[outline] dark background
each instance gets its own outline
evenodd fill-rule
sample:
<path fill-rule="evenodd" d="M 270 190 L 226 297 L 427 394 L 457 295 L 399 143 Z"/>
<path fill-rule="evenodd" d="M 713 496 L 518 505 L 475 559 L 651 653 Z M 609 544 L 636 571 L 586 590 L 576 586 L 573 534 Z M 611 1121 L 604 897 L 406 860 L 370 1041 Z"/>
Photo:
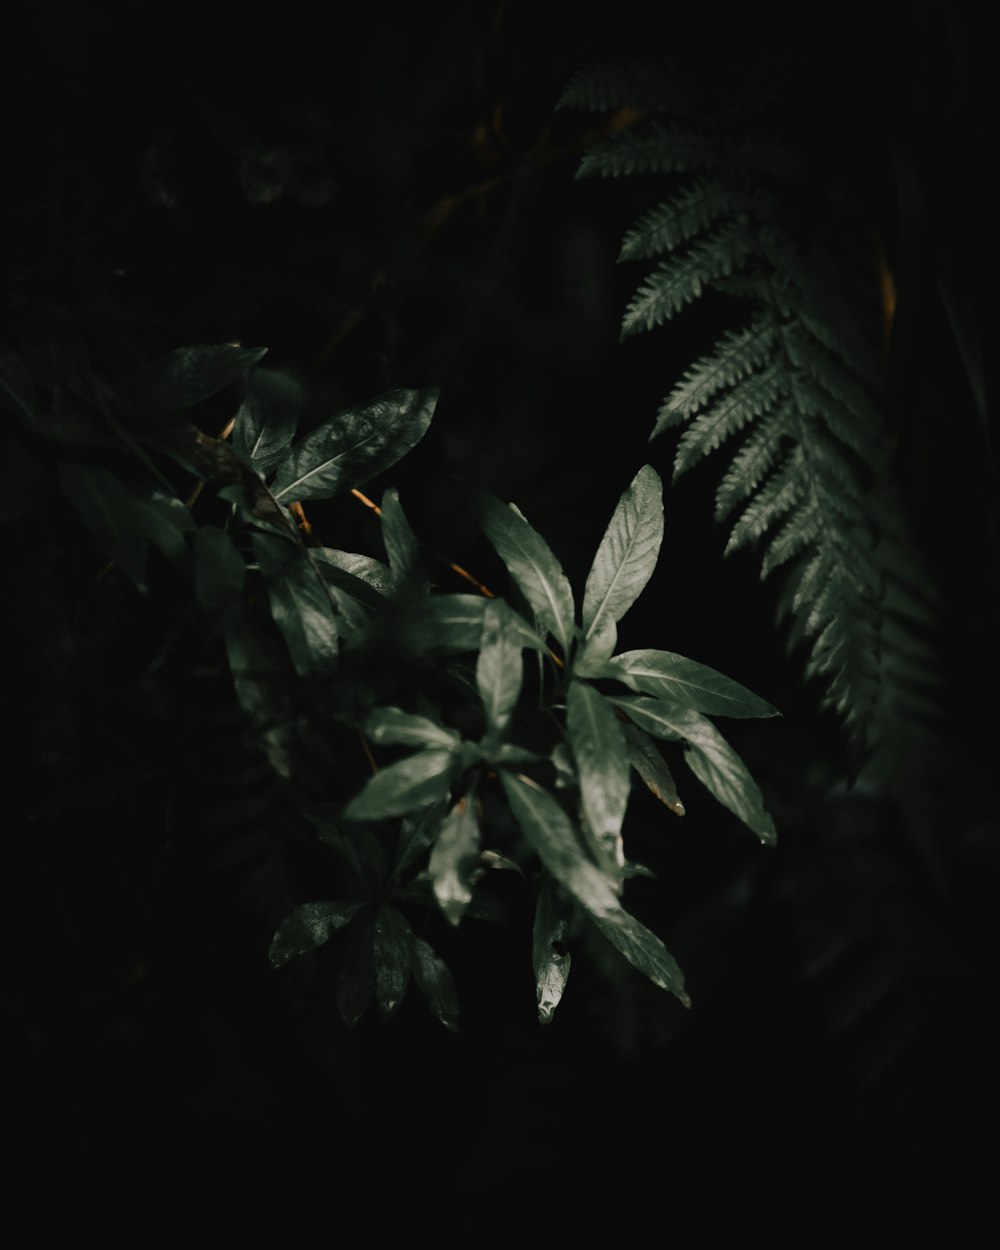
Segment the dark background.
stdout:
<path fill-rule="evenodd" d="M 348 1036 L 334 1008 L 335 948 L 274 975 L 265 958 L 273 927 L 296 902 L 323 894 L 267 779 L 248 771 L 216 702 L 177 659 L 169 699 L 149 676 L 159 606 L 113 596 L 100 608 L 79 599 L 70 577 L 80 542 L 16 527 L 15 574 L 43 571 L 38 623 L 9 652 L 10 669 L 33 685 L 11 705 L 27 731 L 30 770 L 14 776 L 10 1010 L 17 1137 L 26 1174 L 160 1172 L 165 1156 L 188 1177 L 231 1165 L 330 1170 L 349 1185 L 518 1195 L 589 1178 L 658 1191 L 665 1179 L 878 1189 L 891 1176 L 931 1179 L 957 1195 L 977 1184 L 976 1124 L 995 1113 L 994 943 L 997 848 L 992 772 L 997 566 L 991 435 L 974 387 L 989 380 L 974 358 L 993 256 L 986 224 L 987 107 L 981 31 L 960 5 L 862 6 L 733 14 L 498 4 L 344 12 L 285 5 L 260 13 L 38 4 L 14 23 L 8 41 L 3 257 L 9 289 L 85 318 L 108 376 L 179 344 L 238 340 L 309 380 L 332 410 L 396 385 L 443 388 L 431 433 L 391 474 L 418 534 L 489 581 L 501 573 L 462 510 L 455 476 L 518 501 L 580 586 L 618 493 L 647 458 L 669 479 L 670 436 L 647 445 L 657 405 L 681 370 L 712 341 L 711 311 L 620 346 L 619 317 L 641 274 L 614 262 L 623 232 L 657 196 L 653 182 L 573 180 L 586 135 L 602 117 L 553 109 L 573 71 L 600 60 L 668 55 L 710 113 L 759 123 L 797 146 L 820 213 L 834 192 L 877 237 L 899 291 L 886 374 L 896 476 L 943 609 L 939 643 L 946 684 L 938 736 L 895 788 L 848 787 L 844 741 L 773 624 L 774 590 L 759 583 L 754 555 L 722 562 L 723 533 L 711 526 L 712 467 L 669 489 L 662 567 L 622 630 L 622 644 L 678 650 L 739 679 L 783 709 L 784 719 L 732 730 L 776 817 L 780 847 L 768 853 L 688 786 L 682 823 L 639 794 L 630 813 L 631 853 L 661 875 L 630 886 L 630 906 L 666 940 L 688 974 L 690 1013 L 599 950 L 577 952 L 568 994 L 550 1029 L 535 1024 L 528 905 L 514 880 L 496 884 L 513 923 L 435 935 L 460 984 L 462 1033 L 447 1036 L 413 993 L 392 1025 L 368 1017 Z M 322 540 L 353 550 L 378 550 L 367 514 L 341 501 L 314 509 Z M 103 642 L 85 655 L 65 641 L 80 632 Z"/>

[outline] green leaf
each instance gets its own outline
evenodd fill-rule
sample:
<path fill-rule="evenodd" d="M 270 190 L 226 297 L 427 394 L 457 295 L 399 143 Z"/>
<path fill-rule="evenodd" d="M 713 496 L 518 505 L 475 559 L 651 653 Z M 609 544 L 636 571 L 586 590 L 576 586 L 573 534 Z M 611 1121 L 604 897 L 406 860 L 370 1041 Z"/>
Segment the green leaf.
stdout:
<path fill-rule="evenodd" d="M 395 463 L 419 441 L 429 426 L 439 394 L 435 389 L 418 391 L 399 388 L 364 404 L 342 411 L 297 443 L 279 467 L 272 489 L 275 499 L 303 501 L 328 498 L 351 489 Z"/>
<path fill-rule="evenodd" d="M 180 499 L 157 489 L 152 488 L 142 492 L 131 490 L 136 507 L 136 522 L 148 540 L 176 565 L 186 571 L 190 562 L 190 550 L 184 536 L 195 530 L 196 526 L 190 512 Z"/>
<path fill-rule="evenodd" d="M 631 484 L 622 495 L 600 544 L 586 583 L 582 615 L 584 634 L 588 643 L 599 638 L 608 621 L 619 622 L 636 600 L 648 581 L 655 567 L 663 535 L 662 483 L 656 471 L 647 465 L 641 468 Z M 615 642 L 612 634 L 611 647 L 606 654 L 610 655 Z"/>
<path fill-rule="evenodd" d="M 140 591 L 146 592 L 145 575 L 147 544 L 142 528 L 137 522 L 137 505 L 121 481 L 112 473 L 102 467 L 63 463 L 57 467 L 57 476 L 63 491 L 107 557 L 126 574 Z"/>
<path fill-rule="evenodd" d="M 615 916 L 607 917 L 592 914 L 591 919 L 608 940 L 621 952 L 630 963 L 660 987 L 674 994 L 688 1008 L 691 1002 L 685 991 L 683 972 L 660 938 L 623 910 L 619 909 Z"/>
<path fill-rule="evenodd" d="M 321 901 L 301 905 L 278 927 L 270 947 L 269 958 L 274 969 L 283 966 L 294 957 L 315 949 L 326 943 L 334 932 L 345 926 L 357 915 L 365 904 L 359 902 Z"/>
<path fill-rule="evenodd" d="M 606 664 L 603 675 L 616 678 L 634 690 L 670 699 L 680 707 L 692 709 L 709 714 L 739 718 L 780 716 L 777 709 L 738 683 L 706 666 L 671 652 L 644 649 L 621 653 Z"/>
<path fill-rule="evenodd" d="M 453 925 L 457 925 L 473 896 L 473 872 L 477 865 L 480 846 L 480 832 L 473 795 L 469 795 L 459 800 L 442 824 L 430 856 L 429 869 L 435 895 L 444 915 Z"/>
<path fill-rule="evenodd" d="M 651 792 L 673 812 L 679 816 L 685 815 L 685 810 L 677 792 L 671 772 L 659 749 L 651 737 L 636 725 L 626 722 L 622 726 L 632 765 Z"/>
<path fill-rule="evenodd" d="M 234 450 L 245 461 L 254 465 L 262 473 L 266 473 L 281 460 L 290 445 L 297 427 L 304 400 L 302 384 L 283 371 L 255 369 L 250 376 L 244 398 L 237 412 L 232 438 Z"/>
<path fill-rule="evenodd" d="M 562 998 L 571 968 L 571 955 L 565 945 L 569 911 L 559 898 L 550 879 L 546 879 L 542 883 L 537 902 L 533 926 L 532 959 L 536 985 L 536 997 L 539 1023 L 550 1024 Z"/>
<path fill-rule="evenodd" d="M 544 758 L 536 752 L 518 746 L 510 743 L 503 743 L 495 747 L 488 744 L 481 745 L 482 757 L 493 767 L 504 767 L 519 770 L 526 764 L 538 762 Z"/>
<path fill-rule="evenodd" d="M 288 691 L 290 675 L 287 657 L 255 624 L 246 612 L 229 612 L 224 619 L 224 637 L 237 700 L 259 736 L 270 763 L 279 775 L 288 778 L 291 772 L 290 755 L 292 736 L 289 726 L 292 714 Z"/>
<path fill-rule="evenodd" d="M 395 488 L 390 488 L 383 493 L 380 521 L 382 534 L 394 580 L 397 586 L 417 594 L 426 594 L 430 588 L 417 541 L 408 523 L 399 501 L 398 492 Z"/>
<path fill-rule="evenodd" d="M 446 797 L 460 763 L 454 751 L 439 749 L 432 749 L 419 752 L 384 768 L 369 778 L 364 788 L 345 806 L 344 815 L 353 820 L 373 820 L 404 815 Z"/>
<path fill-rule="evenodd" d="M 504 731 L 519 697 L 523 675 L 522 643 L 510 626 L 510 615 L 502 601 L 489 600 L 484 612 L 479 656 L 476 669 L 476 682 L 482 701 L 488 727 L 498 736 Z"/>
<path fill-rule="evenodd" d="M 19 354 L 6 344 L 0 342 L 0 408 L 19 419 L 24 425 L 30 425 L 34 422 L 37 410 L 37 397 L 33 380 L 29 371 Z"/>
<path fill-rule="evenodd" d="M 396 580 L 388 565 L 372 557 L 321 547 L 310 548 L 311 558 L 316 561 L 324 577 L 328 576 L 348 591 L 354 591 L 358 582 L 362 583 L 381 598 L 392 598 L 397 588 Z M 378 605 L 378 600 L 368 596 L 364 601 Z M 338 574 L 345 576 L 338 580 Z"/>
<path fill-rule="evenodd" d="M 220 617 L 229 605 L 241 596 L 245 580 L 245 564 L 243 558 L 226 532 L 214 526 L 204 524 L 198 530 L 195 542 L 195 594 L 200 607 L 212 620 Z"/>
<path fill-rule="evenodd" d="M 414 936 L 412 940 L 412 953 L 411 972 L 432 1014 L 451 1032 L 457 1032 L 459 1007 L 454 979 L 448 967 L 427 942 Z"/>
<path fill-rule="evenodd" d="M 535 782 L 526 776 L 503 772 L 501 780 L 511 809 L 529 844 L 555 878 L 594 915 L 612 916 L 619 907 L 614 885 L 586 855 L 577 830 L 557 801 Z"/>
<path fill-rule="evenodd" d="M 286 642 L 296 673 L 302 677 L 326 675 L 335 670 L 338 654 L 338 632 L 334 608 L 322 579 L 303 548 L 276 536 L 255 531 L 252 535 L 253 546 L 267 589 L 271 613 Z"/>
<path fill-rule="evenodd" d="M 482 529 L 504 562 L 510 574 L 541 621 L 555 636 L 567 655 L 574 630 L 574 601 L 569 581 L 555 557 L 543 539 L 518 512 L 492 497 L 483 495 L 479 502 Z"/>
<path fill-rule="evenodd" d="M 458 734 L 439 725 L 426 717 L 409 713 L 395 707 L 375 708 L 365 720 L 365 732 L 375 745 L 397 745 L 415 747 L 437 747 L 454 751 L 460 744 L 460 738 Z"/>
<path fill-rule="evenodd" d="M 612 878 L 619 875 L 624 864 L 621 830 L 631 787 L 628 756 L 624 736 L 614 710 L 601 694 L 586 683 L 574 680 L 570 684 L 567 697 L 567 728 L 578 771 L 582 806 L 587 826 L 594 838 L 599 863 Z"/>
<path fill-rule="evenodd" d="M 380 1017 L 384 1020 L 391 1019 L 401 1004 L 408 986 L 413 955 L 411 930 L 408 921 L 397 909 L 383 904 L 377 910 L 374 927 L 375 998 Z"/>
<path fill-rule="evenodd" d="M 396 881 L 424 850 L 430 847 L 439 829 L 447 807 L 445 801 L 439 803 L 406 817 L 401 821 L 400 834 L 395 857 L 390 877 Z"/>
<path fill-rule="evenodd" d="M 185 409 L 201 402 L 241 377 L 266 354 L 267 348 L 246 349 L 229 345 L 192 346 L 176 349 L 146 364 L 119 383 L 118 391 L 125 400 L 145 411 L 160 413 Z"/>
<path fill-rule="evenodd" d="M 641 728 L 657 736 L 670 739 L 682 739 L 686 742 L 685 759 L 692 771 L 718 800 L 738 817 L 768 845 L 777 842 L 773 819 L 765 809 L 760 791 L 743 762 L 710 721 L 696 711 L 680 708 L 664 700 L 625 697 L 612 700 Z"/>

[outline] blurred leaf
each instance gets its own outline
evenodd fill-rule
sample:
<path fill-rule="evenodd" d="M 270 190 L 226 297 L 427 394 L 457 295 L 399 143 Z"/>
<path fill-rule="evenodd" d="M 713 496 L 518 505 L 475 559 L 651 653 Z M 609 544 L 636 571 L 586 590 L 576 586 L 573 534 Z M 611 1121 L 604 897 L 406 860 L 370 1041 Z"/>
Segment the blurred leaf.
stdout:
<path fill-rule="evenodd" d="M 518 512 L 490 496 L 479 496 L 479 515 L 484 532 L 501 557 L 511 576 L 540 619 L 559 641 L 564 653 L 568 653 L 574 630 L 574 601 L 569 581 L 555 557 L 543 539 Z"/>
<path fill-rule="evenodd" d="M 292 737 L 289 725 L 292 714 L 288 693 L 289 669 L 287 658 L 245 611 L 228 613 L 224 619 L 224 635 L 228 659 L 238 701 L 260 739 L 271 765 L 278 774 L 287 778 L 291 772 L 290 756 Z"/>
<path fill-rule="evenodd" d="M 601 694 L 587 683 L 573 680 L 570 684 L 567 696 L 567 728 L 578 771 L 582 806 L 587 825 L 593 836 L 599 861 L 606 872 L 613 878 L 625 865 L 621 831 L 631 787 L 628 757 L 623 733 L 614 710 Z"/>
<path fill-rule="evenodd" d="M 569 912 L 558 896 L 550 879 L 544 879 L 541 885 L 537 901 L 533 927 L 532 959 L 536 985 L 536 997 L 539 1023 L 550 1024 L 562 998 L 571 968 L 571 956 L 565 944 Z"/>
<path fill-rule="evenodd" d="M 519 697 L 523 677 L 522 644 L 511 624 L 511 615 L 504 604 L 491 599 L 487 604 L 484 612 L 479 655 L 476 670 L 476 680 L 489 728 L 499 736 L 504 731 Z"/>
<path fill-rule="evenodd" d="M 11 347 L 0 341 L 0 408 L 17 418 L 24 424 L 29 426 L 34 423 L 38 405 L 34 383 L 30 373 L 19 354 Z"/>
<path fill-rule="evenodd" d="M 616 656 L 605 665 L 603 675 L 615 678 L 637 691 L 670 699 L 680 708 L 687 708 L 708 714 L 735 717 L 768 717 L 780 715 L 777 709 L 738 683 L 706 666 L 671 652 L 644 649 L 626 652 Z"/>
<path fill-rule="evenodd" d="M 62 489 L 99 545 L 104 555 L 125 573 L 140 591 L 146 592 L 145 575 L 147 543 L 141 527 L 137 522 L 137 505 L 120 480 L 112 473 L 102 467 L 63 463 L 58 466 L 57 474 Z"/>
<path fill-rule="evenodd" d="M 256 368 L 250 374 L 245 395 L 237 413 L 232 436 L 233 448 L 244 460 L 266 473 L 280 461 L 290 445 L 297 427 L 304 400 L 302 385 L 285 372 Z"/>
<path fill-rule="evenodd" d="M 396 854 L 391 874 L 392 878 L 397 880 L 419 855 L 431 845 L 444 817 L 447 805 L 442 801 L 416 814 L 408 815 L 402 820 Z"/>
<path fill-rule="evenodd" d="M 120 395 L 127 403 L 147 412 L 162 413 L 182 410 L 200 403 L 241 377 L 266 354 L 267 348 L 249 349 L 227 345 L 193 346 L 178 348 L 146 364 L 122 380 L 117 388 Z"/>
<path fill-rule="evenodd" d="M 412 957 L 411 972 L 432 1014 L 451 1032 L 457 1032 L 459 1008 L 457 992 L 453 976 L 447 966 L 428 943 L 418 937 L 412 937 Z"/>
<path fill-rule="evenodd" d="M 419 752 L 384 768 L 369 778 L 364 788 L 345 806 L 344 815 L 352 820 L 375 820 L 409 813 L 447 796 L 459 764 L 456 754 L 449 750 L 432 749 Z"/>
<path fill-rule="evenodd" d="M 246 571 L 244 560 L 227 533 L 215 526 L 203 525 L 198 530 L 195 541 L 195 594 L 200 607 L 211 620 L 220 618 L 229 605 L 242 595 Z"/>
<path fill-rule="evenodd" d="M 465 909 L 473 897 L 472 874 L 477 864 L 480 845 L 480 833 L 473 796 L 469 795 L 459 800 L 442 824 L 431 852 L 429 870 L 436 898 L 446 918 L 454 925 L 458 924 Z"/>
<path fill-rule="evenodd" d="M 362 910 L 363 903 L 339 901 L 321 901 L 301 905 L 280 925 L 270 946 L 269 959 L 274 968 L 281 967 L 295 957 L 317 948 L 328 941 L 332 933 L 348 924 Z"/>
<path fill-rule="evenodd" d="M 671 772 L 654 740 L 635 724 L 624 722 L 622 726 L 632 765 L 653 794 L 678 816 L 684 815 L 684 807 L 679 798 Z"/>
<path fill-rule="evenodd" d="M 439 393 L 436 389 L 419 391 L 399 389 L 353 408 L 343 410 L 299 442 L 280 465 L 272 489 L 275 499 L 296 500 L 325 499 L 351 489 L 395 463 L 419 441 L 429 426 Z"/>
<path fill-rule="evenodd" d="M 418 650 L 454 652 L 473 651 L 478 650 L 487 599 L 476 595 L 433 595 L 420 604 L 411 622 L 415 644 Z"/>
<path fill-rule="evenodd" d="M 760 791 L 743 762 L 710 721 L 696 711 L 679 707 L 663 699 L 623 697 L 612 700 L 641 728 L 659 737 L 685 740 L 685 759 L 692 771 L 719 801 L 737 816 L 766 843 L 773 845 L 777 839 L 772 818 L 765 808 Z"/>
<path fill-rule="evenodd" d="M 382 534 L 394 580 L 398 588 L 406 587 L 411 593 L 425 594 L 430 587 L 417 542 L 403 512 L 396 488 L 388 488 L 383 495 L 380 520 Z"/>
<path fill-rule="evenodd" d="M 658 986 L 671 992 L 686 1006 L 690 1007 L 690 1000 L 685 991 L 684 977 L 680 968 L 661 940 L 632 916 L 620 908 L 615 915 L 608 917 L 591 914 L 591 918 L 601 932 L 625 957 L 629 962 Z"/>
<path fill-rule="evenodd" d="M 614 915 L 619 906 L 613 883 L 586 856 L 577 830 L 557 801 L 535 782 L 523 775 L 515 776 L 504 771 L 501 779 L 511 809 L 529 844 L 555 878 L 592 913 L 605 916 Z"/>
<path fill-rule="evenodd" d="M 336 668 L 338 651 L 336 617 L 330 598 L 317 569 L 311 562 L 305 549 L 276 536 L 256 532 L 252 534 L 253 547 L 266 585 L 272 615 L 286 642 L 296 673 L 301 677 L 329 674 Z"/>
<path fill-rule="evenodd" d="M 141 492 L 134 489 L 130 492 L 136 504 L 136 522 L 148 540 L 182 571 L 187 571 L 190 565 L 191 551 L 185 539 L 185 535 L 195 530 L 196 526 L 190 512 L 180 499 L 154 487 Z"/>
<path fill-rule="evenodd" d="M 588 642 L 611 638 L 611 647 L 606 650 L 605 657 L 613 651 L 614 637 L 607 628 L 607 621 L 618 622 L 636 600 L 648 581 L 655 567 L 663 536 L 662 484 L 658 475 L 649 465 L 641 468 L 631 484 L 622 495 L 600 544 L 586 583 L 582 614 L 584 636 Z"/>
<path fill-rule="evenodd" d="M 427 746 L 455 750 L 460 744 L 460 738 L 458 734 L 437 724 L 426 717 L 415 715 L 394 707 L 375 708 L 365 720 L 365 732 L 374 744 L 419 747 Z"/>
<path fill-rule="evenodd" d="M 396 1013 L 406 993 L 413 959 L 412 936 L 409 923 L 397 909 L 383 904 L 377 909 L 374 927 L 375 993 L 377 1007 L 382 1020 L 388 1020 Z"/>

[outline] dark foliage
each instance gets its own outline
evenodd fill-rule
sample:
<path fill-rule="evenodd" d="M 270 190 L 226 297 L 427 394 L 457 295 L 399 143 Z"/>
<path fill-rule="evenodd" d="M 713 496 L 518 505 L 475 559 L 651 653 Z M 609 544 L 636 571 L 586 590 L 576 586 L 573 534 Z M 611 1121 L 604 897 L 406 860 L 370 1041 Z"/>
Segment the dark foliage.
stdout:
<path fill-rule="evenodd" d="M 24 13 L 9 29 L 0 344 L 10 738 L 8 833 L 16 967 L 6 995 L 18 1101 L 11 1125 L 24 1177 L 157 1170 L 165 1154 L 200 1175 L 226 1162 L 291 1171 L 315 1163 L 379 1194 L 521 1194 L 590 1179 L 659 1195 L 666 1177 L 730 1191 L 738 1178 L 837 1193 L 889 1192 L 896 1170 L 951 1192 L 977 1175 L 965 1121 L 994 1111 L 991 888 L 998 862 L 990 721 L 997 702 L 998 556 L 986 325 L 983 32 L 955 6 L 839 11 L 821 36 L 767 14 L 614 15 L 502 5 L 354 16 L 351 39 L 319 40 L 311 9 L 244 23 L 91 5 Z M 755 525 L 771 562 L 802 556 L 782 594 L 742 554 L 727 562 L 711 514 L 758 503 L 806 444 L 827 513 Z M 763 323 L 802 351 L 749 354 L 706 406 L 685 402 L 692 364 Z M 666 256 L 629 318 L 657 332 L 618 343 L 636 280 L 616 257 Z M 683 425 L 675 465 L 691 476 L 664 491 L 670 433 L 647 445 L 664 394 L 662 429 Z M 783 612 L 821 681 L 808 685 L 773 620 Z M 795 404 L 812 384 L 836 403 L 810 425 Z M 851 355 L 869 309 L 876 329 L 861 369 Z M 580 160 L 596 168 L 630 177 L 576 181 Z M 591 112 L 556 109 L 567 87 Z M 764 218 L 753 251 L 739 231 Z"/>

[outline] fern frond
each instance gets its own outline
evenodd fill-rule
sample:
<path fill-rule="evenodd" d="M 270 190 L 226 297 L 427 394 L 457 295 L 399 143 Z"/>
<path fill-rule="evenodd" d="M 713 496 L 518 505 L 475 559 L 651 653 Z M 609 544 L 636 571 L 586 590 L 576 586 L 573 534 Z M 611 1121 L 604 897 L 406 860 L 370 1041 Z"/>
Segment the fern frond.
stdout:
<path fill-rule="evenodd" d="M 687 92 L 679 86 L 677 76 L 670 66 L 655 62 L 626 61 L 615 65 L 597 65 L 585 67 L 576 72 L 558 101 L 557 109 L 572 108 L 597 112 L 608 112 L 623 107 L 645 112 L 669 111 L 675 115 L 687 113 Z"/>
<path fill-rule="evenodd" d="M 919 643 L 908 650 L 903 642 L 918 626 L 909 585 L 886 565 L 887 542 L 876 547 L 876 534 L 892 532 L 872 512 L 871 484 L 885 475 L 888 438 L 877 394 L 881 369 L 879 336 L 851 279 L 866 263 L 859 232 L 843 231 L 842 209 L 826 223 L 787 177 L 802 167 L 782 144 L 754 136 L 713 137 L 657 122 L 615 134 L 595 145 L 580 164 L 579 176 L 679 175 L 663 200 L 638 220 L 623 238 L 620 260 L 661 260 L 634 295 L 623 316 L 622 337 L 668 323 L 708 289 L 737 297 L 750 309 L 743 326 L 730 329 L 676 383 L 661 406 L 650 438 L 683 426 L 675 453 L 674 478 L 731 441 L 736 449 L 715 490 L 716 520 L 739 511 L 725 553 L 758 543 L 762 578 L 783 567 L 787 583 L 781 607 L 794 643 L 808 646 L 807 674 L 823 679 L 825 704 L 839 712 L 857 748 L 869 725 L 889 723 L 880 708 L 887 698 L 899 712 L 908 691 L 917 692 L 929 657 Z M 648 78 L 629 88 L 618 75 L 588 74 L 570 84 L 570 100 L 623 104 L 651 94 Z"/>
<path fill-rule="evenodd" d="M 756 320 L 744 331 L 724 333 L 712 354 L 697 361 L 670 393 L 661 407 L 650 439 L 655 438 L 666 429 L 694 414 L 722 390 L 735 384 L 765 362 L 771 354 L 777 335 L 775 323 L 769 316 Z"/>
<path fill-rule="evenodd" d="M 814 546 L 823 530 L 826 517 L 816 493 L 812 492 L 800 505 L 791 510 L 785 522 L 769 542 L 762 560 L 761 576 L 764 580 L 775 570 L 792 559 L 804 549 Z"/>
<path fill-rule="evenodd" d="M 648 259 L 686 244 L 720 220 L 728 217 L 757 214 L 766 209 L 767 201 L 762 195 L 741 187 L 734 187 L 729 181 L 714 180 L 699 182 L 672 200 L 662 203 L 641 218 L 625 236 L 618 261 Z"/>
<path fill-rule="evenodd" d="M 773 363 L 763 371 L 751 374 L 740 382 L 694 419 L 682 436 L 675 457 L 673 475 L 674 481 L 694 463 L 717 448 L 754 418 L 768 412 L 783 393 L 784 381 L 780 363 Z"/>
<path fill-rule="evenodd" d="M 686 132 L 654 122 L 644 127 L 617 132 L 593 145 L 583 156 L 576 176 L 580 178 L 589 176 L 616 177 L 648 173 L 681 173 L 709 168 L 721 164 L 725 160 L 723 147 L 717 139 L 711 136 Z"/>
<path fill-rule="evenodd" d="M 804 458 L 801 447 L 796 447 L 784 460 L 747 507 L 733 528 L 725 550 L 729 554 L 756 540 L 773 527 L 796 505 L 804 490 L 803 473 Z"/>
<path fill-rule="evenodd" d="M 786 401 L 775 408 L 769 415 L 767 420 L 759 422 L 746 440 L 717 488 L 715 503 L 715 521 L 721 521 L 743 500 L 754 492 L 774 465 L 786 446 L 791 433 L 793 417 L 790 403 Z"/>
<path fill-rule="evenodd" d="M 753 250 L 754 242 L 743 226 L 737 223 L 722 230 L 659 265 L 649 280 L 638 289 L 623 318 L 622 337 L 651 329 L 668 321 L 687 304 L 694 300 L 713 279 L 732 273 Z"/>

